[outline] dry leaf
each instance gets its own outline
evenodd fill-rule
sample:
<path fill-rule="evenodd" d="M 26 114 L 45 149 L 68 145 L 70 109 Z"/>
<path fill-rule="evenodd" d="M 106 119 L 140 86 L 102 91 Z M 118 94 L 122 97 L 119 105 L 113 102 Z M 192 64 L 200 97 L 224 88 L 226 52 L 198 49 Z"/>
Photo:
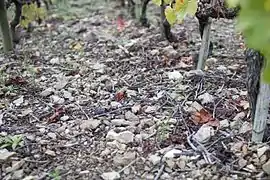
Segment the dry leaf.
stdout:
<path fill-rule="evenodd" d="M 81 50 L 83 46 L 82 45 L 80 42 L 77 42 L 73 47 L 74 50 Z"/>
<path fill-rule="evenodd" d="M 211 121 L 215 120 L 213 119 L 211 114 L 206 110 L 204 109 L 199 110 L 201 111 L 194 112 L 191 116 L 192 119 L 191 120 L 196 124 L 202 124 L 206 123 L 210 121 Z"/>
<path fill-rule="evenodd" d="M 65 111 L 63 107 L 58 107 L 57 109 L 56 107 L 54 114 L 53 115 L 49 117 L 48 122 L 49 123 L 53 123 L 57 122 L 64 113 Z"/>
<path fill-rule="evenodd" d="M 124 91 L 120 91 L 116 93 L 115 98 L 117 102 L 118 100 L 118 102 L 122 100 L 126 97 L 126 92 Z"/>

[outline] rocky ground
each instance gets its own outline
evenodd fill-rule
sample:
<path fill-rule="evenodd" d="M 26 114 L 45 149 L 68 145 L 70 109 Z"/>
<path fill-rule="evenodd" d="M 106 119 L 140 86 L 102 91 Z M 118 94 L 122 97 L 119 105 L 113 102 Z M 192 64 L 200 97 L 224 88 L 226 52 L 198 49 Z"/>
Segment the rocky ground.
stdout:
<path fill-rule="evenodd" d="M 151 26 L 147 28 L 141 26 L 136 19 L 132 19 L 128 14 L 124 18 L 125 25 L 121 31 L 118 30 L 117 16 L 120 11 L 126 13 L 126 9 L 120 9 L 113 1 L 108 4 L 94 4 L 88 3 L 80 4 L 79 8 L 84 8 L 82 17 L 71 20 L 61 20 L 52 15 L 43 25 L 36 27 L 30 35 L 25 35 L 13 54 L 0 56 L 0 89 L 0 145 L 1 179 L 133 179 L 246 179 L 267 178 L 267 173 L 270 173 L 269 150 L 268 144 L 252 145 L 249 142 L 251 135 L 251 124 L 245 84 L 246 66 L 243 55 L 242 41 L 234 30 L 234 22 L 225 20 L 214 21 L 211 37 L 214 43 L 214 53 L 207 61 L 205 72 L 193 70 L 193 55 L 199 52 L 200 41 L 196 19 L 188 18 L 183 25 L 178 25 L 173 28 L 174 34 L 181 39 L 178 43 L 169 43 L 160 35 L 158 11 L 152 4 L 149 15 Z"/>

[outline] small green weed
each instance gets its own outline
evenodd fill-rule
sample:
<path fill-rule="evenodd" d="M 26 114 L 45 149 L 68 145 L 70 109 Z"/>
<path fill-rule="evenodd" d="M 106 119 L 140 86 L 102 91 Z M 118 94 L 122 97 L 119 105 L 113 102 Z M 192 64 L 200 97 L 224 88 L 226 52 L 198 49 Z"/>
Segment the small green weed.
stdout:
<path fill-rule="evenodd" d="M 163 120 L 165 121 L 162 121 L 158 123 L 158 127 L 157 136 L 159 140 L 163 141 L 169 138 L 169 134 L 171 129 L 170 130 L 170 126 L 167 120 Z"/>
<path fill-rule="evenodd" d="M 12 148 L 14 151 L 17 147 L 21 147 L 23 144 L 23 137 L 20 135 L 12 135 L 14 136 L 9 135 L 7 136 L 0 136 L 0 149 L 7 148 Z"/>
<path fill-rule="evenodd" d="M 53 171 L 49 173 L 49 177 L 53 179 L 54 180 L 60 180 L 61 178 L 60 173 L 58 169 L 57 169 L 53 170 Z"/>

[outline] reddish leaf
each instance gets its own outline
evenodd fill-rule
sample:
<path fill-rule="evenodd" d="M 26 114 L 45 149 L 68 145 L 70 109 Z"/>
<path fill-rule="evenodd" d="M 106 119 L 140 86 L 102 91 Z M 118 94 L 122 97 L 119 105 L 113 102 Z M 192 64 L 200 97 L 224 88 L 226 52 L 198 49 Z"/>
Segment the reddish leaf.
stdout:
<path fill-rule="evenodd" d="M 116 101 L 118 101 L 118 102 L 122 100 L 126 97 L 126 92 L 124 91 L 119 91 L 121 92 L 117 92 L 115 96 Z"/>
<path fill-rule="evenodd" d="M 212 116 L 211 115 L 207 110 L 203 109 L 199 110 L 201 111 L 195 112 L 195 113 L 191 115 L 192 119 L 192 121 L 196 124 L 203 124 L 213 120 Z"/>
<path fill-rule="evenodd" d="M 116 22 L 117 24 L 117 29 L 120 33 L 121 32 L 124 30 L 125 26 L 125 22 L 122 16 L 123 15 L 119 15 Z"/>
<path fill-rule="evenodd" d="M 49 117 L 48 122 L 49 123 L 54 123 L 58 121 L 60 117 L 64 114 L 65 111 L 63 107 L 58 107 L 57 109 L 56 107 L 54 114 L 53 115 Z"/>

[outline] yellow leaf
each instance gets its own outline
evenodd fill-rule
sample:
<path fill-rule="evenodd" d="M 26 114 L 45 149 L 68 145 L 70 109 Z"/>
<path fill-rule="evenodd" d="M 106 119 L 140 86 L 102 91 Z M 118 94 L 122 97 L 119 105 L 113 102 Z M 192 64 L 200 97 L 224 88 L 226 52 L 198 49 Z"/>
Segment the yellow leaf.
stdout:
<path fill-rule="evenodd" d="M 171 25 L 175 23 L 177 19 L 177 17 L 174 11 L 171 7 L 167 6 L 169 7 L 166 7 L 165 11 L 165 15 L 167 20 Z"/>
<path fill-rule="evenodd" d="M 77 42 L 73 47 L 74 50 L 81 50 L 82 48 L 82 46 L 80 42 Z"/>
<path fill-rule="evenodd" d="M 29 21 L 33 21 L 35 18 L 36 4 L 35 6 L 32 2 L 32 4 L 28 5 L 29 4 L 23 5 L 22 10 L 22 16 L 26 17 L 24 18 L 31 20 Z"/>
<path fill-rule="evenodd" d="M 194 16 L 197 11 L 198 6 L 197 1 L 198 0 L 189 0 L 188 5 L 186 11 L 186 13 L 193 16 L 193 14 Z"/>
<path fill-rule="evenodd" d="M 188 1 L 186 0 L 175 0 L 175 4 L 174 7 L 175 11 L 179 11 L 184 9 L 185 8 L 185 4 L 188 4 L 186 2 Z"/>
<path fill-rule="evenodd" d="M 23 19 L 20 21 L 20 25 L 24 28 L 27 28 L 29 24 L 30 22 L 31 24 L 31 21 L 27 19 Z"/>
<path fill-rule="evenodd" d="M 171 4 L 173 0 L 164 0 L 164 5 Z"/>
<path fill-rule="evenodd" d="M 160 0 L 152 0 L 153 3 L 159 6 L 161 5 L 162 1 Z"/>
<path fill-rule="evenodd" d="M 46 15 L 47 15 L 46 12 L 44 8 L 37 8 L 37 18 L 44 19 L 45 19 Z"/>

